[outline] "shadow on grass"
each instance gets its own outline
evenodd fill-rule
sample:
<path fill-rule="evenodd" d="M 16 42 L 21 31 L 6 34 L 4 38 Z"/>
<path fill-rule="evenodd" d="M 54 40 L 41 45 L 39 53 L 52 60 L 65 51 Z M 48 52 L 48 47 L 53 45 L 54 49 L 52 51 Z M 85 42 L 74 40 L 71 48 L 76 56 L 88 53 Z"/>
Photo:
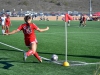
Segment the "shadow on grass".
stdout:
<path fill-rule="evenodd" d="M 89 58 L 100 59 L 100 56 L 96 56 L 86 55 L 69 55 L 68 53 L 68 56 L 74 57 L 78 57 Z M 55 54 L 65 56 L 65 54 L 63 54 L 51 53 L 41 52 L 37 52 L 40 54 L 51 54 L 49 55 Z"/>
<path fill-rule="evenodd" d="M 31 62 L 27 61 L 25 62 L 19 62 L 22 63 L 32 63 L 37 64 L 41 62 L 36 61 L 38 62 L 35 61 Z"/>
<path fill-rule="evenodd" d="M 9 58 L 0 58 L 0 63 L 4 65 L 3 67 L 0 67 L 4 69 L 8 69 L 13 66 L 15 66 L 10 63 L 15 61 L 5 61 Z"/>
<path fill-rule="evenodd" d="M 78 57 L 89 58 L 91 58 L 100 59 L 100 56 L 96 56 L 86 55 L 69 55 L 67 56 Z"/>
<path fill-rule="evenodd" d="M 12 49 L 3 49 L 5 48 L 1 49 L 0 50 L 7 51 L 11 51 L 20 52 L 22 52 L 14 49 L 10 50 Z"/>
<path fill-rule="evenodd" d="M 3 60 L 6 59 L 5 60 L 9 58 L 7 58 L 0 58 L 0 62 L 0 63 L 9 65 L 7 66 L 4 66 L 5 70 L 8 66 L 12 66 L 13 65 L 7 64 L 7 61 L 1 61 L 3 59 Z M 21 61 L 12 61 L 12 62 L 25 63 L 40 63 L 35 61 L 30 62 L 28 61 L 24 62 L 23 60 Z M 22 52 L 22 53 L 24 52 L 20 51 L 12 49 L 13 50 L 9 49 L 0 49 L 1 52 L 1 50 L 4 51 L 9 51 Z M 9 60 L 8 62 L 10 62 Z M 22 58 L 23 58 L 23 57 L 22 56 Z"/>
<path fill-rule="evenodd" d="M 53 53 L 41 52 L 37 52 L 40 54 L 49 54 L 51 55 L 55 54 L 65 56 L 65 54 Z"/>

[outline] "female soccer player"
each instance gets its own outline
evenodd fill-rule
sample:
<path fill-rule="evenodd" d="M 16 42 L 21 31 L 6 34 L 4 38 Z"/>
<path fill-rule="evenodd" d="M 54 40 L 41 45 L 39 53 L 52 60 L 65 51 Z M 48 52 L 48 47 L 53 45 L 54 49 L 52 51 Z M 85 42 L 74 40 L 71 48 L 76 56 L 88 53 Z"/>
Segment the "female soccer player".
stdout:
<path fill-rule="evenodd" d="M 86 15 L 84 15 L 83 18 L 83 27 L 86 26 Z"/>
<path fill-rule="evenodd" d="M 6 33 L 5 32 L 5 21 L 6 17 L 5 14 L 3 14 L 0 20 L 1 20 L 2 30 L 2 34 Z"/>
<path fill-rule="evenodd" d="M 8 35 L 16 33 L 22 30 L 24 34 L 24 38 L 26 46 L 28 46 L 29 50 L 26 52 L 24 52 L 24 61 L 26 61 L 26 58 L 31 55 L 34 55 L 41 63 L 42 61 L 42 59 L 41 59 L 36 51 L 37 47 L 37 41 L 35 33 L 35 29 L 36 30 L 40 32 L 43 32 L 49 30 L 49 27 L 47 27 L 43 29 L 38 28 L 34 23 L 31 23 L 32 18 L 28 15 L 29 16 L 25 16 L 24 19 L 25 23 L 19 26 L 18 29 L 11 31 L 13 32 L 6 33 L 4 34 Z"/>
<path fill-rule="evenodd" d="M 83 24 L 83 16 L 81 15 L 79 20 L 80 22 L 79 26 L 80 28 Z"/>
<path fill-rule="evenodd" d="M 6 27 L 5 32 L 8 33 L 9 31 L 10 23 L 11 25 L 10 16 L 8 14 L 7 17 L 5 21 L 5 25 Z"/>

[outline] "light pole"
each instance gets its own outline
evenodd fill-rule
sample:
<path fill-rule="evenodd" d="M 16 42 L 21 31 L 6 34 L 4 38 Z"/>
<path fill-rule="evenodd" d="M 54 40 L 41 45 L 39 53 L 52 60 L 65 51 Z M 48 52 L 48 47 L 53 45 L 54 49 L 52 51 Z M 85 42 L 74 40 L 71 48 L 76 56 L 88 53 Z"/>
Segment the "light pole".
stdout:
<path fill-rule="evenodd" d="M 89 2 L 90 9 L 89 7 L 89 16 L 93 16 L 91 14 L 92 11 L 91 0 Z"/>
<path fill-rule="evenodd" d="M 33 9 L 30 10 L 33 12 Z"/>
<path fill-rule="evenodd" d="M 21 9 L 20 15 L 22 18 L 23 14 L 22 16 L 23 10 Z"/>
<path fill-rule="evenodd" d="M 15 13 L 15 8 L 14 11 Z"/>
<path fill-rule="evenodd" d="M 3 14 L 5 12 L 4 8 L 3 10 Z"/>

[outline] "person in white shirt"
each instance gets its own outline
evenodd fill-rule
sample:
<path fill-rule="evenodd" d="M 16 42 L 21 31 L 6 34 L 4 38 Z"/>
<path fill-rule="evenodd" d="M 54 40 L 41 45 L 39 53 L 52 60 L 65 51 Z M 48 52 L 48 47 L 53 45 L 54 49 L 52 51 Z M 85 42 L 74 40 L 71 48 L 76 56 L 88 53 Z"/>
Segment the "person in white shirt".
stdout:
<path fill-rule="evenodd" d="M 70 20 L 68 20 L 67 25 L 68 26 L 70 26 Z"/>
<path fill-rule="evenodd" d="M 2 28 L 2 34 L 6 33 L 5 32 L 5 25 L 6 15 L 4 13 L 1 18 L 1 22 Z"/>

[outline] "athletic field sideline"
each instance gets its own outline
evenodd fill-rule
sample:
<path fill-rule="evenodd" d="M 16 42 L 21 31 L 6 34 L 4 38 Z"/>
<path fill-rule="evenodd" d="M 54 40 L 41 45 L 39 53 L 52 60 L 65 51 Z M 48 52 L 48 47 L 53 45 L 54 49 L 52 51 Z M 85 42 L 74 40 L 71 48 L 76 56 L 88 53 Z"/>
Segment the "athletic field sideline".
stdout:
<path fill-rule="evenodd" d="M 27 51 L 29 49 L 24 45 L 24 41 L 22 32 L 17 33 L 13 35 L 5 36 L 2 35 L 0 31 L 0 74 L 3 75 L 28 75 L 26 74 L 31 75 L 99 75 L 100 73 L 100 68 L 99 70 L 100 64 L 99 65 L 100 59 L 100 45 L 99 47 L 100 41 L 100 22 L 96 21 L 87 21 L 87 26 L 85 27 L 78 27 L 79 23 L 78 21 L 71 21 L 71 26 L 66 28 L 68 29 L 68 30 L 67 34 L 68 36 L 67 40 L 68 40 L 67 44 L 68 48 L 68 56 L 67 54 L 68 62 L 71 64 L 69 65 L 71 66 L 67 67 L 62 66 L 63 61 L 64 63 L 65 57 L 65 31 L 64 24 L 66 24 L 62 21 L 33 21 L 37 26 L 41 28 L 46 28 L 44 27 L 49 26 L 50 28 L 50 30 L 46 32 L 40 33 L 36 31 L 37 38 L 38 42 L 38 48 L 37 50 L 39 54 L 43 59 L 43 63 L 39 63 L 37 59 L 33 56 L 28 57 L 28 58 L 25 64 L 23 61 L 23 51 Z M 15 29 L 21 24 L 24 22 L 22 21 L 12 21 L 12 26 L 10 27 L 10 31 L 14 30 Z M 52 54 L 57 54 L 59 58 L 57 62 L 54 62 L 50 61 Z M 0 25 L 0 29 L 1 31 L 1 27 Z"/>

